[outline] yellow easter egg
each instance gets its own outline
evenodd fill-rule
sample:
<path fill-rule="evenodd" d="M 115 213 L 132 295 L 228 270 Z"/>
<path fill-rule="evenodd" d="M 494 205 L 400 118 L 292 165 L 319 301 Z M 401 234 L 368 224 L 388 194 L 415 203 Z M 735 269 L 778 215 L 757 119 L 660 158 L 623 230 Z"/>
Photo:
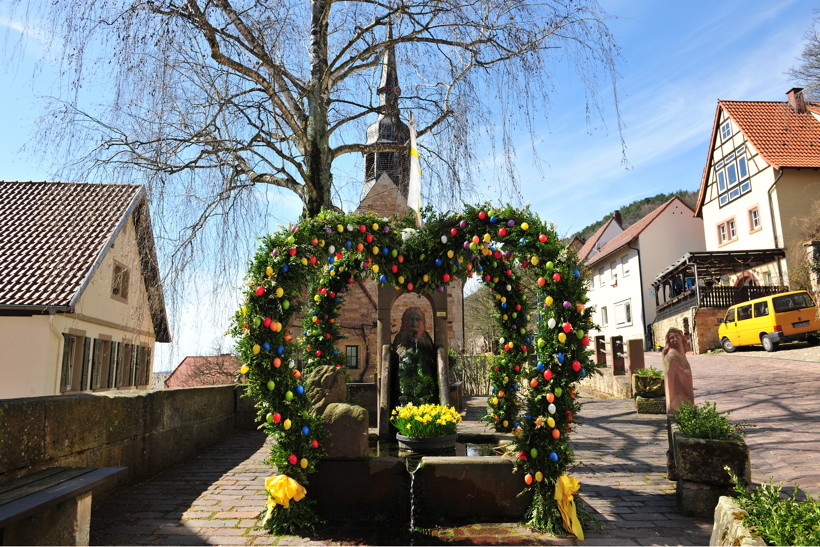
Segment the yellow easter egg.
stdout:
<path fill-rule="evenodd" d="M 423 283 L 424 282 L 426 282 L 430 279 L 429 278 L 428 274 L 424 274 L 422 278 Z"/>
<path fill-rule="evenodd" d="M 336 227 L 337 233 L 338 231 L 340 233 L 344 231 L 344 226 L 340 224 L 339 223 Z"/>
<path fill-rule="evenodd" d="M 372 254 L 377 255 L 379 252 L 379 248 L 376 246 L 375 245 L 372 249 Z"/>
<path fill-rule="evenodd" d="M 492 399 L 492 403 L 495 405 L 499 404 L 498 403 L 498 399 L 499 398 L 495 397 Z"/>
<path fill-rule="evenodd" d="M 379 268 L 378 264 L 373 264 L 372 269 L 374 273 L 378 273 L 379 269 Z"/>
<path fill-rule="evenodd" d="M 454 256 L 454 251 L 452 250 L 448 250 L 447 254 L 448 258 L 452 259 Z"/>
<path fill-rule="evenodd" d="M 255 344 L 252 348 L 252 351 L 254 355 L 259 354 L 261 350 L 261 346 L 259 344 Z"/>
<path fill-rule="evenodd" d="M 308 262 L 307 258 L 303 257 L 302 256 L 301 261 L 300 259 L 302 265 L 307 265 L 308 263 Z"/>
<path fill-rule="evenodd" d="M 246 374 L 248 373 L 249 369 L 250 368 L 246 365 L 243 365 L 240 370 L 241 374 L 245 375 Z"/>
<path fill-rule="evenodd" d="M 526 222 L 525 222 L 520 225 L 521 229 L 525 231 L 528 230 L 529 226 L 530 225 Z"/>
<path fill-rule="evenodd" d="M 271 266 L 267 266 L 265 272 L 267 276 L 271 276 L 273 273 L 273 269 Z"/>
<path fill-rule="evenodd" d="M 308 461 L 306 458 L 302 458 L 299 463 L 300 467 L 304 469 L 308 467 Z"/>
<path fill-rule="evenodd" d="M 283 423 L 283 427 L 285 430 L 289 430 L 291 428 L 292 424 L 291 420 L 289 419 L 285 419 Z"/>
<path fill-rule="evenodd" d="M 398 280 L 397 278 L 399 285 L 404 284 L 405 279 L 404 276 L 398 276 Z"/>
<path fill-rule="evenodd" d="M 547 423 L 550 428 L 556 427 L 555 426 L 555 421 L 552 417 L 548 417 L 547 419 Z"/>
<path fill-rule="evenodd" d="M 537 256 L 533 256 L 530 261 L 532 265 L 536 266 L 539 262 L 539 258 Z"/>
<path fill-rule="evenodd" d="M 284 290 L 280 287 L 278 287 L 275 292 L 275 296 L 278 298 L 281 298 L 284 294 Z"/>
<path fill-rule="evenodd" d="M 485 242 L 489 243 L 491 240 L 492 239 L 490 234 L 489 233 L 485 233 L 483 237 L 484 242 Z"/>
<path fill-rule="evenodd" d="M 553 305 L 554 300 L 552 296 L 547 296 L 545 300 L 545 304 L 549 307 Z"/>
<path fill-rule="evenodd" d="M 541 471 L 537 471 L 535 474 L 535 480 L 538 482 L 542 482 L 544 477 L 543 478 L 543 474 Z"/>
<path fill-rule="evenodd" d="M 248 307 L 243 305 L 241 309 L 242 315 L 247 315 L 248 313 Z"/>
<path fill-rule="evenodd" d="M 562 332 L 558 334 L 558 339 L 560 343 L 564 343 L 566 340 L 566 334 Z"/>

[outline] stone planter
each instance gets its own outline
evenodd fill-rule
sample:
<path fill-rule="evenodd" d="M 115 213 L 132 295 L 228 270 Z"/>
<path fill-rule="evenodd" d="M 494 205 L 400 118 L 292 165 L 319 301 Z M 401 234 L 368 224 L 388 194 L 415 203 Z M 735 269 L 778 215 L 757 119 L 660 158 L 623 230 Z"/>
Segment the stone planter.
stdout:
<path fill-rule="evenodd" d="M 427 455 L 443 455 L 454 454 L 457 437 L 457 434 L 435 437 L 408 437 L 397 433 L 396 438 L 398 442 L 399 450 L 404 451 Z"/>
<path fill-rule="evenodd" d="M 666 408 L 664 378 L 660 377 L 656 377 L 632 375 L 632 391 L 634 399 L 637 413 L 648 414 L 665 414 Z"/>
<path fill-rule="evenodd" d="M 707 517 L 712 515 L 720 497 L 731 495 L 733 491 L 730 478 L 724 467 L 731 469 L 740 479 L 742 483 L 747 484 L 751 481 L 751 469 L 749 449 L 742 439 L 728 440 L 695 439 L 683 436 L 676 424 L 672 424 L 672 435 L 674 459 L 678 479 L 676 491 L 679 509 L 682 513 L 692 516 L 700 516 Z"/>

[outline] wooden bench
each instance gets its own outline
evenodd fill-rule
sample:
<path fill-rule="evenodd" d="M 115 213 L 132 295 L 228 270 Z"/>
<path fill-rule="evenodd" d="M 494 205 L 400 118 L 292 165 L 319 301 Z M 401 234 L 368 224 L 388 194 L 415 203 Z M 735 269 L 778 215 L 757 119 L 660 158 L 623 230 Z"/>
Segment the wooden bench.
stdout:
<path fill-rule="evenodd" d="M 116 480 L 128 470 L 124 467 L 108 468 L 91 468 L 53 467 L 0 484 L 0 545 L 48 545 L 89 545 L 89 539 L 92 489 Z"/>

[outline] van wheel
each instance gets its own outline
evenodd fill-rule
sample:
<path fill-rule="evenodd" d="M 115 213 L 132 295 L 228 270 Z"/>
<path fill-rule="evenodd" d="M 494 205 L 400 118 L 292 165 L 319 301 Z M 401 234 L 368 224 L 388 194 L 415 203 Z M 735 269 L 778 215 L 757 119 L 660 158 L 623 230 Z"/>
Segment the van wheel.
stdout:
<path fill-rule="evenodd" d="M 773 352 L 777 350 L 778 344 L 772 341 L 770 337 L 765 334 L 761 336 L 761 342 L 764 349 L 768 352 Z"/>
<path fill-rule="evenodd" d="M 721 345 L 723 349 L 726 353 L 730 353 L 735 352 L 736 348 L 729 339 L 724 337 L 721 341 Z"/>

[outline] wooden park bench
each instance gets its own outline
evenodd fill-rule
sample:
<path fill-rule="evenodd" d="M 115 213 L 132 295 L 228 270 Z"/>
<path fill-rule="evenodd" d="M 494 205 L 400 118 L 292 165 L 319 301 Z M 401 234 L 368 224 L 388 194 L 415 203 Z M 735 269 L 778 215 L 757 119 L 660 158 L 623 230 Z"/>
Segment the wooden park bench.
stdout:
<path fill-rule="evenodd" d="M 89 539 L 92 489 L 111 482 L 128 471 L 126 467 L 106 468 L 92 468 L 52 467 L 23 477 L 0 483 L 0 545 L 89 545 Z"/>

